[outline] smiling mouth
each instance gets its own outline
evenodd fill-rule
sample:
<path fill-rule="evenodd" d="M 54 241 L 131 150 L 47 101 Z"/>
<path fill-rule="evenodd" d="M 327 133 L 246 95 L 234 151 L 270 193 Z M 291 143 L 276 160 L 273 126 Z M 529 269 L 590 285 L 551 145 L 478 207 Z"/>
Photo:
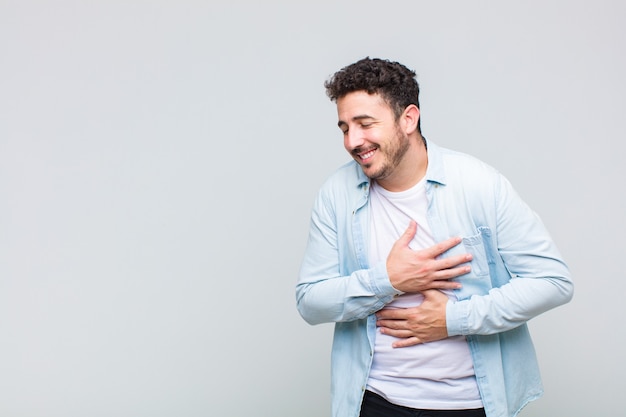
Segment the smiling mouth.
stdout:
<path fill-rule="evenodd" d="M 358 156 L 361 161 L 365 161 L 369 159 L 375 154 L 376 150 L 376 148 L 372 149 L 371 149 L 365 152 L 354 152 L 355 155 Z"/>

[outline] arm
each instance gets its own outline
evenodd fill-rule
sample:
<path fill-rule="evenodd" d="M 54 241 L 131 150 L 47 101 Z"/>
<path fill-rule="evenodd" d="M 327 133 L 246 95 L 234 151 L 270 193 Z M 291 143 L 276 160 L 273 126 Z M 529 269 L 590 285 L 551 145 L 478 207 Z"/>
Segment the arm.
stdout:
<path fill-rule="evenodd" d="M 485 248 L 494 265 L 490 268 L 492 287 L 487 294 L 477 294 L 461 301 L 448 300 L 446 296 L 435 291 L 425 293 L 425 300 L 420 306 L 404 309 L 384 309 L 377 313 L 378 323 L 382 332 L 399 338 L 393 347 L 403 347 L 441 339 L 449 336 L 477 334 L 494 334 L 515 328 L 542 313 L 567 302 L 572 298 L 573 288 L 568 269 L 542 223 L 532 210 L 520 199 L 506 179 L 499 177 L 495 202 L 497 218 L 494 236 L 482 236 L 489 241 Z"/>
<path fill-rule="evenodd" d="M 497 216 L 496 231 L 493 241 L 496 246 L 496 264 L 492 280 L 496 285 L 485 295 L 476 295 L 467 300 L 447 303 L 447 327 L 449 335 L 492 334 L 514 328 L 540 314 L 570 301 L 573 295 L 573 286 L 568 269 L 550 236 L 540 219 L 520 198 L 506 179 L 500 176 L 498 184 L 495 203 Z"/>
<path fill-rule="evenodd" d="M 399 292 L 391 286 L 383 263 L 368 269 L 362 269 L 351 246 L 339 239 L 346 239 L 346 230 L 339 230 L 344 225 L 338 226 L 338 215 L 345 215 L 342 213 L 336 214 L 331 196 L 322 190 L 318 195 L 313 208 L 307 245 L 304 256 L 296 289 L 297 307 L 302 317 L 310 324 L 347 321 L 363 318 L 383 307 Z"/>
<path fill-rule="evenodd" d="M 460 284 L 448 280 L 469 272 L 469 266 L 463 265 L 472 258 L 467 254 L 459 255 L 442 259 L 438 259 L 441 254 L 460 243 L 460 238 L 452 238 L 421 251 L 415 251 L 409 248 L 409 243 L 413 238 L 417 229 L 415 222 L 411 223 L 405 232 L 394 245 L 386 262 L 374 266 L 368 269 L 359 269 L 358 265 L 366 263 L 365 254 L 361 253 L 362 259 L 357 259 L 356 255 L 351 253 L 355 245 L 339 241 L 352 236 L 351 232 L 340 233 L 337 229 L 337 216 L 328 208 L 332 206 L 319 197 L 313 211 L 308 244 L 296 291 L 298 308 L 303 318 L 312 324 L 327 322 L 349 321 L 364 318 L 379 310 L 392 300 L 395 296 L 404 292 L 416 292 L 434 288 L 441 289 L 459 288 Z"/>

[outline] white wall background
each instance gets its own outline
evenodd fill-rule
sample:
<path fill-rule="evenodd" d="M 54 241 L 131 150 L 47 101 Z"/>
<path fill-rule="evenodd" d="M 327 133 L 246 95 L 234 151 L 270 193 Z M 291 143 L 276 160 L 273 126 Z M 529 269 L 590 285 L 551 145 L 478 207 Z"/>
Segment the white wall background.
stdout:
<path fill-rule="evenodd" d="M 625 3 L 618 1 L 313 1 L 66 1 L 0 0 L 0 417 L 329 416 L 329 357 L 332 325 L 310 327 L 296 314 L 293 290 L 305 242 L 312 199 L 323 179 L 347 158 L 336 123 L 335 107 L 325 96 L 322 82 L 337 69 L 365 56 L 395 59 L 416 70 L 422 87 L 422 127 L 427 138 L 440 144 L 471 153 L 499 168 L 543 218 L 571 266 L 577 285 L 573 302 L 531 321 L 547 394 L 522 412 L 522 417 L 616 415 L 621 408 L 620 383 L 625 373 L 622 295 L 626 292 L 622 243 L 626 230 L 624 193 L 624 116 L 626 112 Z"/>

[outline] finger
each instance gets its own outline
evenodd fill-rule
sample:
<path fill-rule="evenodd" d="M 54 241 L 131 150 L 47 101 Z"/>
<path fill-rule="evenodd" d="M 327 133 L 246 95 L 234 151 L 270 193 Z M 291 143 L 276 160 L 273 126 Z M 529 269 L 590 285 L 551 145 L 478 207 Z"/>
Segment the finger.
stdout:
<path fill-rule="evenodd" d="M 427 250 L 432 257 L 438 256 L 442 254 L 448 250 L 461 243 L 462 239 L 459 237 L 453 237 L 438 243 L 434 245 L 427 249 Z"/>
<path fill-rule="evenodd" d="M 453 268 L 440 270 L 433 274 L 433 283 L 436 281 L 449 280 L 466 274 L 471 271 L 471 266 L 461 266 Z"/>
<path fill-rule="evenodd" d="M 398 331 L 406 329 L 406 321 L 402 320 L 378 320 L 376 323 L 377 327 L 379 327 L 382 333 L 386 334 L 390 334 L 396 336 L 396 334 L 392 334 L 392 331 Z"/>
<path fill-rule="evenodd" d="M 400 348 L 412 346 L 424 343 L 418 338 L 413 336 L 408 338 L 393 342 L 392 345 L 393 348 Z"/>
<path fill-rule="evenodd" d="M 448 257 L 438 259 L 434 262 L 434 266 L 436 270 L 444 270 L 456 267 L 463 264 L 470 262 L 473 258 L 472 254 L 466 253 L 465 254 Z"/>
<path fill-rule="evenodd" d="M 397 310 L 400 310 L 398 309 L 385 309 L 379 311 L 375 314 L 377 319 L 377 320 L 386 319 L 398 319 L 399 317 L 397 314 Z"/>
<path fill-rule="evenodd" d="M 454 290 L 462 288 L 463 285 L 459 282 L 455 281 L 443 280 L 433 280 L 429 286 L 428 288 L 430 289 L 437 290 Z"/>
<path fill-rule="evenodd" d="M 384 308 L 386 309 L 379 310 L 376 314 L 377 319 L 385 319 L 394 320 L 405 319 L 411 315 L 417 308 Z"/>
<path fill-rule="evenodd" d="M 380 332 L 383 334 L 395 337 L 396 338 L 402 339 L 406 339 L 412 337 L 418 337 L 409 330 L 396 330 L 385 327 L 382 328 L 380 328 Z"/>
<path fill-rule="evenodd" d="M 408 246 L 409 244 L 415 236 L 417 229 L 417 223 L 413 220 L 411 220 L 408 227 L 407 228 L 397 241 L 396 243 L 400 244 L 404 246 Z"/>

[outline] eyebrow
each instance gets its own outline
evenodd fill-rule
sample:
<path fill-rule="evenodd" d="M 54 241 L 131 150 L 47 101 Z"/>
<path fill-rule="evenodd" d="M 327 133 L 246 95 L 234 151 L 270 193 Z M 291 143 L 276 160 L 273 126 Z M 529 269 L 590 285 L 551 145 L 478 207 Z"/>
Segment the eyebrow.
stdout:
<path fill-rule="evenodd" d="M 366 114 L 361 114 L 363 115 L 359 115 L 352 117 L 351 121 L 356 121 L 366 119 L 374 119 L 374 117 Z M 340 120 L 337 124 L 339 128 L 340 127 L 348 124 L 344 121 Z"/>

